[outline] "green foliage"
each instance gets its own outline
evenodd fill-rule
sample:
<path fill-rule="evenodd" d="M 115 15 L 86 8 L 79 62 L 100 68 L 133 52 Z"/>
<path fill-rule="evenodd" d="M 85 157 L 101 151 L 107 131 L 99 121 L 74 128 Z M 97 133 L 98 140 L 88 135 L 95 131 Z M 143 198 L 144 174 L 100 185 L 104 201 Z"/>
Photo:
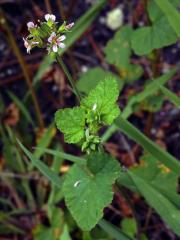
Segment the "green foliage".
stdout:
<path fill-rule="evenodd" d="M 94 112 L 97 112 L 99 119 L 97 119 L 98 121 L 108 125 L 112 124 L 112 123 L 116 117 L 117 118 L 120 113 L 118 105 L 116 104 L 119 94 L 118 86 L 116 80 L 112 78 L 110 78 L 103 81 L 101 81 L 96 87 L 96 88 L 91 91 L 88 96 L 82 100 L 82 106 L 89 111 L 92 111 L 93 108 L 95 108 Z"/>
<path fill-rule="evenodd" d="M 120 77 L 126 81 L 128 83 L 130 83 L 136 80 L 142 75 L 143 71 L 142 67 L 139 65 L 135 65 L 130 63 L 130 58 L 132 53 L 131 46 L 131 40 L 130 42 L 133 33 L 133 29 L 129 26 L 128 25 L 123 27 L 118 31 L 117 31 L 114 37 L 110 40 L 105 48 L 106 59 L 108 63 L 115 65 L 118 70 L 120 74 Z"/>
<path fill-rule="evenodd" d="M 119 94 L 118 85 L 115 79 L 111 78 L 108 78 L 96 85 L 95 89 L 91 90 L 88 96 L 81 100 L 81 104 L 80 107 L 76 107 L 71 109 L 62 109 L 56 112 L 55 117 L 55 121 L 58 129 L 62 131 L 65 137 L 65 141 L 69 143 L 79 143 L 82 139 L 82 150 L 88 152 L 96 150 L 97 146 L 100 142 L 98 135 L 97 137 L 97 132 L 102 125 L 109 125 L 113 122 L 115 118 L 117 118 L 120 112 L 118 105 L 116 103 Z"/>
<path fill-rule="evenodd" d="M 76 164 L 72 166 L 67 175 L 64 182 L 63 186 L 63 190 L 65 197 L 66 204 L 77 223 L 82 229 L 87 231 L 91 229 L 96 225 L 103 215 L 103 208 L 107 206 L 112 200 L 113 194 L 112 189 L 112 185 L 118 176 L 119 170 L 119 166 L 118 162 L 111 157 L 105 154 L 98 153 L 94 153 L 89 156 L 87 160 L 87 167 L 82 167 Z"/>
<path fill-rule="evenodd" d="M 128 236 L 133 237 L 136 235 L 137 229 L 137 225 L 135 219 L 131 218 L 124 218 L 121 223 L 122 230 L 128 235 Z"/>
<path fill-rule="evenodd" d="M 179 227 L 180 223 L 180 212 L 170 201 L 154 188 L 150 185 L 142 178 L 141 178 L 130 171 L 128 171 L 129 176 L 130 176 L 140 192 L 145 198 L 148 203 L 154 208 L 156 209 L 156 210 L 161 216 L 164 220 L 173 230 L 179 237 L 180 235 L 180 231 Z"/>
<path fill-rule="evenodd" d="M 139 130 L 126 120 L 121 117 L 118 117 L 118 119 L 116 119 L 115 123 L 118 127 L 123 132 L 128 136 L 138 143 L 148 152 L 154 157 L 165 165 L 177 174 L 180 175 L 180 164 L 177 160 L 177 159 L 172 156 L 172 155 L 165 151 L 160 147 L 152 141 L 139 131 Z"/>
<path fill-rule="evenodd" d="M 166 46 L 170 45 L 176 42 L 177 38 L 177 36 L 174 30 L 169 23 L 169 22 L 166 16 L 162 14 L 161 10 L 159 8 L 154 0 L 151 0 L 148 5 L 148 11 L 150 19 L 152 22 L 152 26 L 142 27 L 134 31 L 131 41 L 132 43 L 132 47 L 136 54 L 141 56 L 142 55 L 149 54 L 152 50 L 160 48 Z M 164 0 L 163 2 L 162 6 L 163 4 L 164 6 Z"/>
<path fill-rule="evenodd" d="M 162 11 L 163 11 L 172 27 L 176 33 L 179 38 L 180 36 L 180 30 L 179 26 L 180 22 L 180 16 L 178 12 L 173 5 L 173 3 L 172 3 L 168 0 L 157 0 L 156 3 Z M 179 2 L 176 6 L 176 2 L 174 0 L 175 4 L 174 4 L 177 8 L 178 6 L 179 8 L 180 4 Z"/>
<path fill-rule="evenodd" d="M 80 141 L 84 136 L 85 120 L 85 111 L 83 108 L 79 107 L 74 107 L 76 108 L 68 109 L 61 109 L 56 112 L 55 117 L 55 121 L 58 129 L 64 133 L 65 141 L 69 143 L 76 143 Z"/>
<path fill-rule="evenodd" d="M 96 68 L 89 69 L 88 71 L 80 76 L 80 78 L 77 83 L 77 88 L 81 91 L 87 94 L 94 88 L 95 88 L 98 83 L 103 79 L 107 78 L 112 79 L 116 79 L 117 82 L 119 87 L 119 90 L 121 90 L 123 86 L 123 81 L 116 75 L 109 71 L 106 71 L 100 67 L 96 67 Z"/>

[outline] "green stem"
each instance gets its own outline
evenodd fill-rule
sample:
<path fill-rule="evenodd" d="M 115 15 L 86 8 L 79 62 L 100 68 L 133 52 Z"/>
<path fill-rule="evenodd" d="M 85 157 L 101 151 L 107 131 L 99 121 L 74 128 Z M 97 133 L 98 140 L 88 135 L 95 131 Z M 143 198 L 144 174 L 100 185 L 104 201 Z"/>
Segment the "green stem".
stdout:
<path fill-rule="evenodd" d="M 56 59 L 58 63 L 62 68 L 70 83 L 73 90 L 73 91 L 77 97 L 77 98 L 80 103 L 81 98 L 78 90 L 70 73 L 68 69 L 64 63 L 62 59 L 62 57 L 59 57 L 57 54 Z"/>

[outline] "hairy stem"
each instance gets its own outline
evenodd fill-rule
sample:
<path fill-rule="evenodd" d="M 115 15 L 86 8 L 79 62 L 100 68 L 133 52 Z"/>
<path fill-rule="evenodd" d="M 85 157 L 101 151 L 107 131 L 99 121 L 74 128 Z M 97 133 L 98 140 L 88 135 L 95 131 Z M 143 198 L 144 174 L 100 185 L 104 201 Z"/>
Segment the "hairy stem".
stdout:
<path fill-rule="evenodd" d="M 56 59 L 58 63 L 62 68 L 69 81 L 74 92 L 77 97 L 77 98 L 80 103 L 81 98 L 78 90 L 70 73 L 68 69 L 64 63 L 62 59 L 62 57 L 59 57 L 57 54 Z"/>

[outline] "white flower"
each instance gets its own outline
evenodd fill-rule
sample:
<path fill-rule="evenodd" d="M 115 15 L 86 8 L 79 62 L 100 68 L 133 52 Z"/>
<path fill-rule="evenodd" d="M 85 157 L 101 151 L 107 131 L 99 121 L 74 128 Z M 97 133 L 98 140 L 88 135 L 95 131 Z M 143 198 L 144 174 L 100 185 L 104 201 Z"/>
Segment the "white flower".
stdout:
<path fill-rule="evenodd" d="M 71 23 L 65 26 L 66 30 L 67 30 L 71 29 L 74 25 L 74 22 Z"/>
<path fill-rule="evenodd" d="M 109 12 L 108 13 L 106 19 L 106 23 L 108 27 L 112 30 L 115 30 L 119 28 L 123 23 L 123 13 L 121 9 L 122 8 L 115 8 L 115 9 Z"/>
<path fill-rule="evenodd" d="M 27 24 L 28 30 L 35 28 L 36 28 L 37 24 L 36 26 L 33 22 L 28 22 Z"/>
<path fill-rule="evenodd" d="M 55 32 L 53 32 L 48 39 L 48 42 L 52 44 L 52 48 L 53 52 L 58 52 L 58 48 L 65 48 L 65 44 L 61 42 L 64 41 L 66 39 L 65 35 L 63 35 L 59 37 L 58 38 Z"/>
<path fill-rule="evenodd" d="M 23 38 L 24 44 L 25 48 L 26 46 L 27 52 L 29 54 L 32 47 L 31 44 L 26 40 L 28 39 Z"/>
<path fill-rule="evenodd" d="M 51 20 L 51 21 L 55 22 L 56 18 L 56 16 L 52 14 L 47 14 L 46 13 L 45 18 L 46 21 Z"/>

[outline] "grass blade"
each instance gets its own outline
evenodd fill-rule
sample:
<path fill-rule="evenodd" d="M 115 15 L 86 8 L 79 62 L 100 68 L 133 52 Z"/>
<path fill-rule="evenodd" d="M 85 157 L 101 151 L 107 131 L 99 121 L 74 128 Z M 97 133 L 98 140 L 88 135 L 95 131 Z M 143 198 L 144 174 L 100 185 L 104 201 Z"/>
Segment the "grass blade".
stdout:
<path fill-rule="evenodd" d="M 105 232 L 109 234 L 109 236 L 113 237 L 113 239 L 120 240 L 134 240 L 121 231 L 116 227 L 110 223 L 103 219 L 101 219 L 101 220 L 98 224 Z"/>
<path fill-rule="evenodd" d="M 122 132 L 123 132 L 129 137 L 138 143 L 148 152 L 157 159 L 180 176 L 180 164 L 176 158 L 175 158 L 167 152 L 162 149 L 156 144 L 149 139 L 143 134 L 135 127 L 130 123 L 126 120 L 121 117 L 118 117 L 115 121 L 115 123 Z"/>
<path fill-rule="evenodd" d="M 166 87 L 162 86 L 160 86 L 160 89 L 164 95 L 168 97 L 169 100 L 173 103 L 175 103 L 173 104 L 179 108 L 180 106 L 180 98 L 168 89 Z"/>
<path fill-rule="evenodd" d="M 16 104 L 18 108 L 19 108 L 26 119 L 27 121 L 28 122 L 33 125 L 34 128 L 35 126 L 35 124 L 29 112 L 26 107 L 22 102 L 22 101 L 19 100 L 16 95 L 15 95 L 11 92 L 9 91 L 7 92 L 12 101 Z"/>
<path fill-rule="evenodd" d="M 62 182 L 59 176 L 51 170 L 50 169 L 50 168 L 43 163 L 43 162 L 38 159 L 26 148 L 25 147 L 18 139 L 17 141 L 19 145 L 23 151 L 32 162 L 40 171 L 43 175 L 47 177 L 50 181 L 60 188 L 61 188 L 62 184 Z"/>
<path fill-rule="evenodd" d="M 156 3 L 162 11 L 166 16 L 169 22 L 176 33 L 179 38 L 180 36 L 180 26 L 179 28 L 180 22 L 180 17 L 179 13 L 173 5 L 167 0 L 156 0 Z M 179 5 L 178 7 L 180 7 Z"/>
<path fill-rule="evenodd" d="M 155 189 L 150 185 L 143 179 L 136 175 L 130 171 L 128 171 L 128 174 L 131 178 L 137 187 L 142 196 L 144 196 L 146 200 L 159 214 L 165 221 L 173 230 L 179 237 L 180 235 L 180 227 L 179 229 L 180 223 L 180 211 L 176 209 L 174 205 L 158 191 Z"/>

